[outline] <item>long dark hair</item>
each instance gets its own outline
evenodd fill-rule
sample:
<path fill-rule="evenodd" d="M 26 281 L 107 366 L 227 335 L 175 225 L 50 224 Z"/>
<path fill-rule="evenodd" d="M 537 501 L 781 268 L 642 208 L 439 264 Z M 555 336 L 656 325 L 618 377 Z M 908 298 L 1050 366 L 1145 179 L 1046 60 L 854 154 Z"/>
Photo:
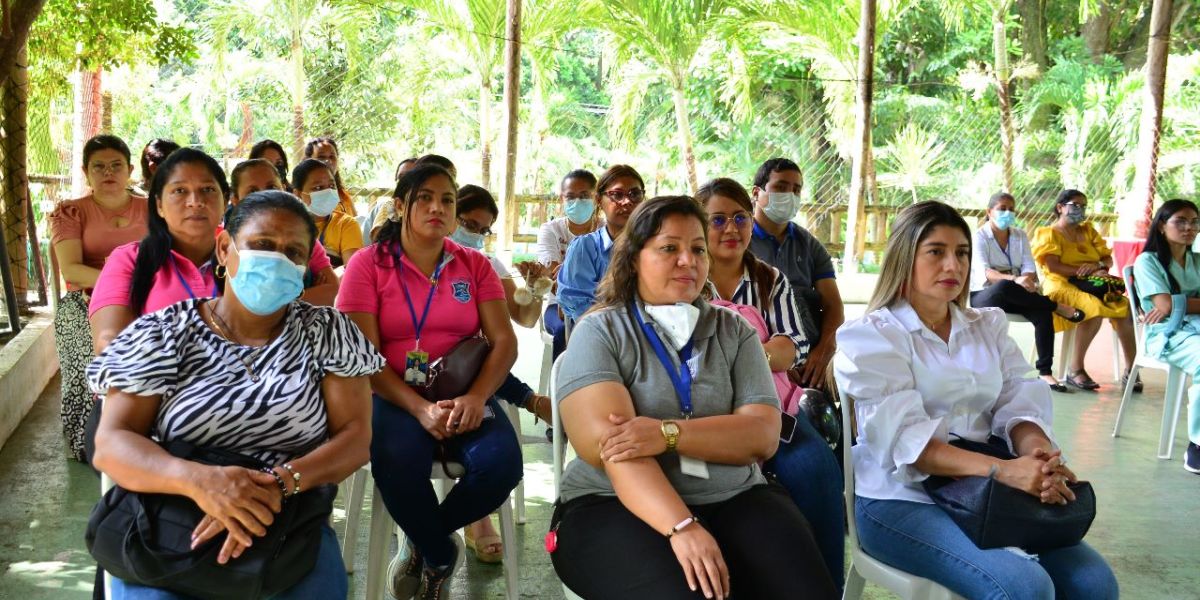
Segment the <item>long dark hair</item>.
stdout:
<path fill-rule="evenodd" d="M 417 192 L 424 183 L 434 177 L 440 176 L 448 178 L 453 188 L 458 189 L 455 180 L 448 170 L 438 165 L 429 163 L 421 163 L 401 176 L 393 193 L 393 198 L 404 203 L 403 215 L 409 215 L 416 200 Z M 402 228 L 407 223 L 406 219 L 393 217 L 384 224 L 377 235 L 375 249 L 377 264 L 390 264 L 384 260 L 390 258 L 393 266 L 399 269 L 399 252 L 394 251 L 401 249 L 401 238 Z"/>
<path fill-rule="evenodd" d="M 149 182 L 151 177 L 149 174 L 150 164 L 162 165 L 165 159 L 172 153 L 180 148 L 180 145 L 172 140 L 161 138 L 157 138 L 147 143 L 143 149 L 140 158 L 141 177 L 144 183 Z M 125 152 L 128 158 L 128 149 Z"/>
<path fill-rule="evenodd" d="M 1180 293 L 1180 286 L 1175 277 L 1171 274 L 1170 265 L 1173 259 L 1169 242 L 1163 230 L 1169 219 L 1182 210 L 1189 209 L 1200 214 L 1200 210 L 1193 202 L 1182 199 L 1173 199 L 1165 202 L 1159 207 L 1149 228 L 1147 239 L 1143 248 L 1143 252 L 1153 254 L 1162 266 L 1167 276 L 1171 293 L 1176 294 Z"/>
<path fill-rule="evenodd" d="M 318 229 L 311 215 L 303 203 L 293 194 L 279 190 L 262 190 L 248 195 L 227 215 L 225 223 L 225 230 L 232 236 L 236 237 L 242 226 L 257 216 L 270 211 L 279 210 L 289 212 L 303 221 L 309 234 L 309 252 L 311 252 L 318 235 Z"/>
<path fill-rule="evenodd" d="M 327 143 L 334 149 L 337 154 L 340 162 L 340 150 L 335 140 L 329 137 L 318 137 L 308 141 L 304 148 L 304 158 L 314 158 L 316 146 L 322 143 Z M 331 168 L 334 178 L 336 187 L 340 192 L 345 190 L 345 186 L 340 176 L 340 164 L 339 168 L 336 172 Z M 293 181 L 292 184 L 297 190 L 300 186 Z M 295 177 L 293 172 L 293 178 Z"/>
<path fill-rule="evenodd" d="M 707 202 L 714 196 L 720 196 L 732 200 L 751 215 L 753 214 L 753 204 L 747 191 L 741 184 L 731 178 L 717 178 L 705 183 L 698 189 L 696 200 L 707 209 Z M 743 253 L 742 263 L 745 270 L 749 274 L 757 289 L 757 295 L 764 306 L 770 301 L 772 288 L 775 280 L 775 274 L 773 268 L 765 262 L 760 260 L 747 248 Z M 705 223 L 706 231 L 709 223 Z"/>
<path fill-rule="evenodd" d="M 140 243 L 132 277 L 130 293 L 130 306 L 136 315 L 142 314 L 149 293 L 156 275 L 168 260 L 173 243 L 173 237 L 165 220 L 157 209 L 157 203 L 161 198 L 167 182 L 177 167 L 182 164 L 198 164 L 206 168 L 217 182 L 222 194 L 223 202 L 229 201 L 230 189 L 224 171 L 215 159 L 202 151 L 191 148 L 180 148 L 169 155 L 156 171 L 147 197 L 148 209 L 148 233 Z M 223 291 L 223 280 L 217 279 L 218 288 Z"/>
<path fill-rule="evenodd" d="M 693 197 L 680 195 L 655 197 L 638 205 L 632 213 L 622 233 L 617 239 L 612 249 L 612 256 L 608 270 L 597 288 L 597 302 L 591 310 L 626 305 L 636 297 L 638 284 L 636 265 L 639 253 L 650 239 L 659 233 L 666 218 L 673 215 L 697 218 L 703 231 L 708 222 L 706 210 Z"/>

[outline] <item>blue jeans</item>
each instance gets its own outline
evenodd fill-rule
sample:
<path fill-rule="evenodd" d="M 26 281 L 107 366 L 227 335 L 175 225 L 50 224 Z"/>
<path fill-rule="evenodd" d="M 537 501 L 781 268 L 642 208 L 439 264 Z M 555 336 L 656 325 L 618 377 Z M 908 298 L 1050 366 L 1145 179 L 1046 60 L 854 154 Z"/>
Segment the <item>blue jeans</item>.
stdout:
<path fill-rule="evenodd" d="M 791 443 L 781 443 L 774 457 L 764 464 L 765 470 L 774 474 L 779 483 L 784 487 L 811 526 L 815 539 L 833 580 L 840 588 L 844 582 L 845 533 L 842 471 L 833 453 L 805 416 L 800 414 Z"/>
<path fill-rule="evenodd" d="M 306 576 L 286 591 L 271 597 L 272 600 L 303 600 L 317 598 L 344 599 L 348 597 L 348 581 L 336 534 L 327 523 L 322 528 L 319 553 L 313 570 Z M 186 600 L 191 597 L 162 589 L 129 583 L 114 577 L 111 580 L 111 597 L 115 600 Z"/>
<path fill-rule="evenodd" d="M 521 449 L 512 426 L 494 398 L 487 402 L 495 416 L 484 420 L 476 430 L 443 441 L 448 460 L 463 464 L 466 472 L 440 505 L 430 479 L 439 443 L 423 428 L 418 420 L 405 410 L 375 395 L 373 402 L 371 456 L 372 473 L 387 510 L 430 565 L 446 565 L 452 561 L 456 551 L 450 536 L 453 532 L 488 515 L 497 509 L 522 478 L 523 470 Z"/>
<path fill-rule="evenodd" d="M 497 391 L 495 395 L 511 404 L 520 408 L 524 408 L 535 391 L 521 380 L 510 373 L 506 378 Z"/>
<path fill-rule="evenodd" d="M 856 519 L 861 546 L 867 553 L 887 564 L 941 584 L 960 596 L 975 599 L 1052 600 L 1058 598 L 1096 600 L 1114 600 L 1119 597 L 1117 581 L 1110 567 L 1098 553 L 1085 543 L 1040 553 L 1035 556 L 1022 556 L 1005 549 L 979 549 L 962 531 L 943 510 L 935 505 L 899 500 L 879 500 L 856 497 Z"/>
<path fill-rule="evenodd" d="M 545 330 L 553 336 L 552 355 L 552 359 L 557 359 L 565 349 L 566 339 L 565 333 L 566 329 L 565 323 L 559 314 L 557 304 L 551 304 L 545 310 L 543 316 L 543 323 Z"/>

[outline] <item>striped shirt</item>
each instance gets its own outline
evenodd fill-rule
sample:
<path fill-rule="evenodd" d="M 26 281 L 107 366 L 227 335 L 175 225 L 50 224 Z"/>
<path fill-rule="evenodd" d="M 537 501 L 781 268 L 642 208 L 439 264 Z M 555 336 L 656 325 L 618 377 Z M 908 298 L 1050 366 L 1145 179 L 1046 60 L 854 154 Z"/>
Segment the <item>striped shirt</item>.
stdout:
<path fill-rule="evenodd" d="M 806 304 L 797 302 L 791 286 L 787 280 L 778 269 L 770 267 L 775 277 L 768 299 L 760 299 L 758 287 L 751 278 L 748 270 L 744 269 L 737 287 L 730 298 L 721 298 L 715 285 L 709 282 L 712 297 L 757 308 L 766 322 L 771 337 L 785 336 L 791 339 L 796 348 L 796 353 L 791 368 L 796 368 L 805 362 L 810 348 L 810 344 L 803 327 L 807 309 Z"/>

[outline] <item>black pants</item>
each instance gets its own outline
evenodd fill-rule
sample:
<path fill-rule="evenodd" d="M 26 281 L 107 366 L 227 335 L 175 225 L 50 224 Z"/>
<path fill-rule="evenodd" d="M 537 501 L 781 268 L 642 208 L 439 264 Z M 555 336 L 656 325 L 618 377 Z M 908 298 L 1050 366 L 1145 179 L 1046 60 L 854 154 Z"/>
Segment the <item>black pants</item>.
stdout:
<path fill-rule="evenodd" d="M 668 539 L 628 511 L 615 496 L 584 496 L 557 507 L 551 522 L 557 524 L 557 549 L 550 556 L 561 581 L 576 594 L 588 600 L 694 600 L 704 598 L 702 591 L 692 592 Z M 717 542 L 730 573 L 731 598 L 739 600 L 794 598 L 837 598 L 837 592 L 807 522 L 781 486 L 774 483 L 754 487 L 724 502 L 689 507 Z"/>
<path fill-rule="evenodd" d="M 1029 291 L 1013 281 L 1003 280 L 992 284 L 980 291 L 971 293 L 971 306 L 976 307 L 997 307 L 1008 313 L 1019 314 L 1033 324 L 1035 331 L 1035 345 L 1038 356 L 1035 366 L 1040 375 L 1048 375 L 1052 373 L 1054 342 L 1053 314 L 1057 307 L 1056 302 L 1041 294 Z"/>

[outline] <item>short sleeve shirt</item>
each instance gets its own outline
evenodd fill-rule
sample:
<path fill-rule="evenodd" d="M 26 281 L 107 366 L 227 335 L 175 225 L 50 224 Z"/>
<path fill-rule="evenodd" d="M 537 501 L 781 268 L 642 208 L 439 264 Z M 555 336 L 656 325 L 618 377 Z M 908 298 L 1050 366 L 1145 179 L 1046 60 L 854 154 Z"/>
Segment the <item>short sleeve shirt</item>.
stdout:
<path fill-rule="evenodd" d="M 354 252 L 362 247 L 362 234 L 357 221 L 351 216 L 338 212 L 334 212 L 326 219 L 321 220 L 317 223 L 318 239 L 327 249 L 340 256 L 344 256 L 348 252 Z"/>
<path fill-rule="evenodd" d="M 445 238 L 443 242 L 442 267 L 435 285 L 399 248 L 374 244 L 354 254 L 346 268 L 336 301 L 336 307 L 344 313 L 362 312 L 374 315 L 378 319 L 381 350 L 389 365 L 398 373 L 404 373 L 406 354 L 416 346 L 416 329 L 413 313 L 419 321 L 433 289 L 428 315 L 421 331 L 420 350 L 428 353 L 430 362 L 441 357 L 460 341 L 480 332 L 479 304 L 506 298 L 500 280 L 487 257 Z"/>
<path fill-rule="evenodd" d="M 629 390 L 636 414 L 659 419 L 678 419 L 682 417 L 679 401 L 665 368 L 627 307 L 602 309 L 588 314 L 578 323 L 560 363 L 555 397 L 560 399 L 589 385 L 608 381 L 617 382 Z M 694 303 L 701 311 L 693 336 L 694 348 L 688 367 L 693 374 L 692 395 L 694 417 L 727 415 L 743 405 L 764 404 L 779 408 L 779 399 L 756 331 L 736 313 L 716 307 L 701 299 Z M 687 504 L 703 504 L 720 502 L 765 481 L 758 464 L 736 465 L 708 464 L 709 479 L 702 479 L 681 473 L 677 454 L 665 454 L 656 457 L 672 485 Z M 611 481 L 604 472 L 577 458 L 565 470 L 562 485 L 562 500 L 567 501 L 586 495 L 615 495 Z M 646 313 L 642 312 L 643 320 L 656 329 L 663 340 L 668 337 Z M 678 356 L 668 351 L 673 360 L 672 368 L 679 369 Z"/>
<path fill-rule="evenodd" d="M 990 269 L 1003 273 L 1017 276 L 1030 273 L 1036 274 L 1037 270 L 1032 254 L 1028 238 L 1023 230 L 1010 226 L 1006 248 L 1001 248 L 990 223 L 986 223 L 976 231 L 974 237 L 970 291 L 980 291 L 989 285 L 985 270 Z"/>
<path fill-rule="evenodd" d="M 181 301 L 196 298 L 214 297 L 221 294 L 217 286 L 211 261 L 199 267 L 178 252 L 171 250 L 167 261 L 155 274 L 141 314 L 151 313 Z M 135 242 L 115 248 L 102 270 L 92 294 L 89 306 L 89 318 L 102 308 L 114 305 L 131 306 L 130 296 L 134 269 L 140 243 Z"/>
<path fill-rule="evenodd" d="M 1152 297 L 1161 294 L 1173 295 L 1167 272 L 1153 253 L 1143 252 L 1134 262 L 1134 285 L 1143 313 L 1153 309 Z M 1200 315 L 1185 313 L 1178 325 L 1172 324 L 1172 318 L 1147 326 L 1145 344 L 1148 355 L 1161 358 L 1170 346 L 1170 340 L 1173 334 L 1182 329 L 1190 333 L 1200 333 Z M 1200 255 L 1189 251 L 1184 254 L 1185 262 L 1182 266 L 1172 260 L 1169 265 L 1170 274 L 1175 280 L 1179 287 L 1178 293 L 1188 298 L 1200 297 Z"/>
<path fill-rule="evenodd" d="M 100 206 L 91 196 L 60 202 L 48 216 L 52 244 L 70 240 L 81 241 L 82 264 L 100 271 L 114 249 L 122 245 L 141 240 L 147 233 L 147 200 L 143 197 L 134 196 L 130 198 L 128 207 L 121 211 L 110 211 Z M 68 283 L 68 289 L 74 290 L 79 288 Z"/>
<path fill-rule="evenodd" d="M 805 324 L 805 333 L 809 340 L 814 343 L 819 340 L 821 317 L 822 313 L 820 295 L 815 286 L 818 280 L 836 278 L 836 273 L 829 252 L 820 241 L 807 230 L 789 221 L 782 243 L 755 222 L 749 249 L 754 255 L 782 272 L 797 295 L 807 304 L 811 318 Z"/>

